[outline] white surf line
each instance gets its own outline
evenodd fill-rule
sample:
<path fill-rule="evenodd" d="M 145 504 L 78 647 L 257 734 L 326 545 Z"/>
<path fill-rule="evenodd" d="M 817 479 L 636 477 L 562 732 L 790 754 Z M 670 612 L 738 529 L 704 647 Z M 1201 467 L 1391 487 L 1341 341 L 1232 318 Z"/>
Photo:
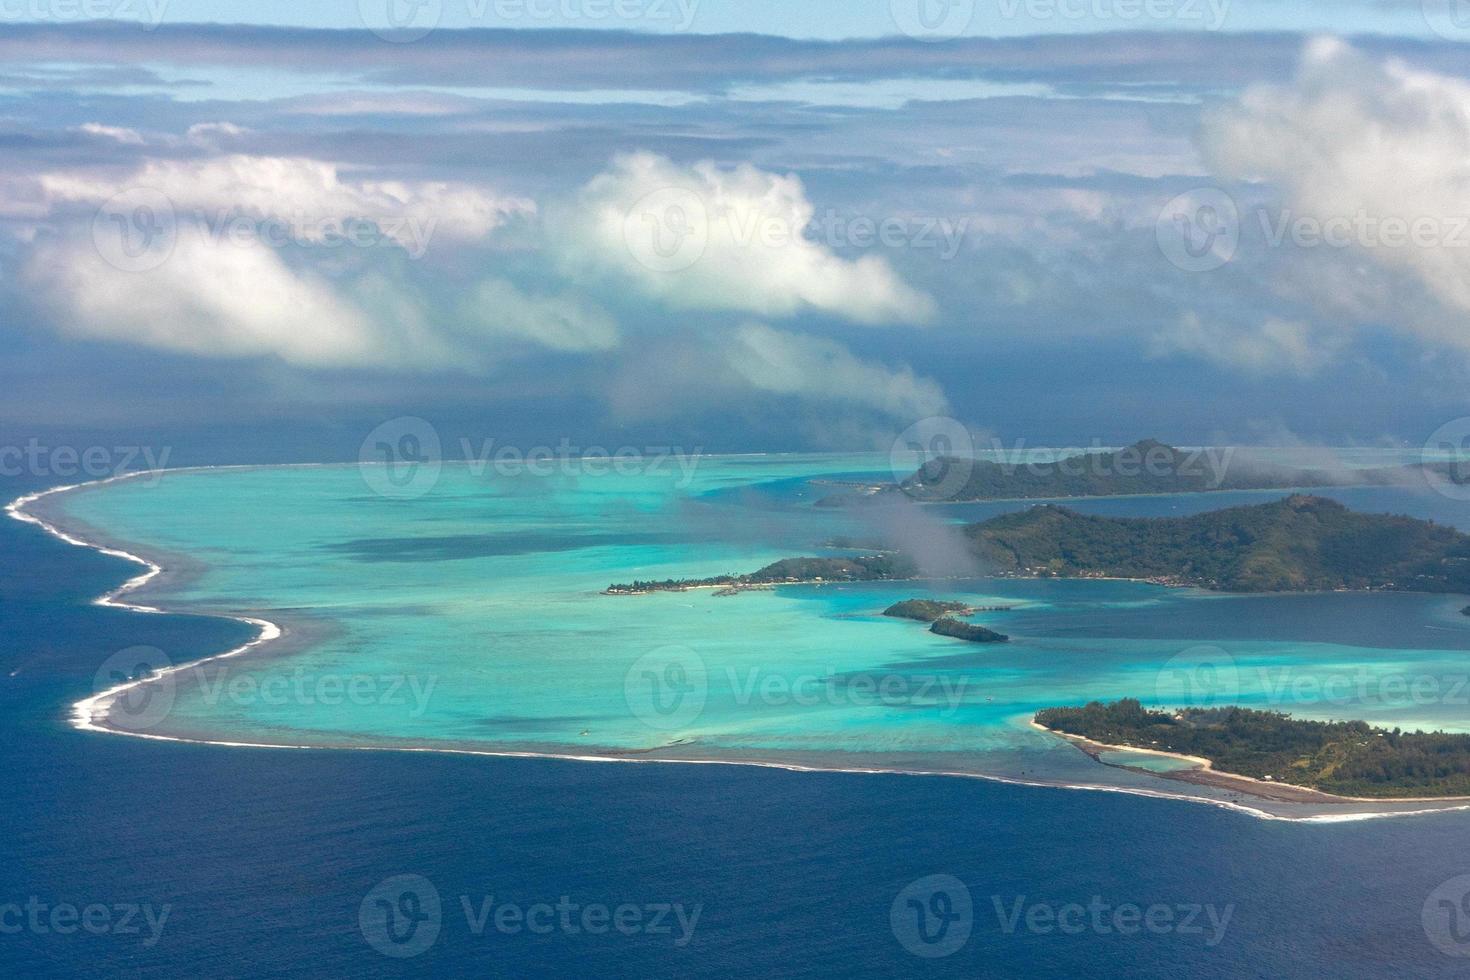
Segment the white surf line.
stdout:
<path fill-rule="evenodd" d="M 79 730 L 157 741 L 239 748 L 333 751 L 397 752 L 600 763 L 716 765 L 773 769 L 795 772 L 961 778 L 1042 789 L 1084 790 L 1205 804 L 1266 820 L 1307 823 L 1342 823 L 1470 810 L 1470 804 L 1423 809 L 1300 816 L 1284 816 L 1234 801 L 1144 788 L 1088 783 L 1057 783 L 964 771 L 899 769 L 875 767 L 812 766 L 759 760 L 643 758 L 603 755 L 417 746 L 348 745 L 344 746 L 252 742 L 193 738 L 132 731 L 105 725 L 108 708 L 125 692 L 165 676 L 244 654 L 283 635 L 283 629 L 268 620 L 236 615 L 208 613 L 252 625 L 260 631 L 255 639 L 232 650 L 161 670 L 148 677 L 126 682 L 72 704 L 71 726 Z M 27 506 L 45 497 L 145 476 L 221 470 L 257 469 L 259 465 L 203 466 L 122 474 L 90 482 L 52 488 L 22 496 L 4 508 L 11 518 L 38 526 L 68 544 L 137 563 L 148 570 L 95 600 L 91 604 L 151 614 L 165 614 L 165 609 L 121 601 L 121 596 L 147 583 L 163 571 L 162 566 L 136 554 L 83 540 L 24 510 Z M 281 468 L 315 468 L 346 464 L 279 464 Z"/>
<path fill-rule="evenodd" d="M 897 768 L 820 766 L 757 760 L 714 759 L 638 758 L 590 754 L 415 746 L 365 745 L 325 745 L 237 741 L 153 734 L 109 728 L 95 728 L 104 733 L 160 741 L 220 747 L 275 750 L 388 752 L 597 763 L 729 766 L 780 770 L 794 772 L 974 779 L 1002 784 L 1042 789 L 1095 791 L 1213 806 L 1265 820 L 1299 823 L 1343 823 L 1470 810 L 1470 804 L 1424 809 L 1293 816 L 1278 814 L 1234 801 L 1134 787 L 1087 783 L 1062 783 L 1030 780 L 967 771 L 895 769 Z"/>
<path fill-rule="evenodd" d="M 19 521 L 37 526 L 70 545 L 89 549 L 143 566 L 145 571 L 92 601 L 93 605 L 149 614 L 163 614 L 167 611 L 157 607 L 123 601 L 122 596 L 142 587 L 164 571 L 161 565 L 133 553 L 84 540 L 26 511 L 27 507 L 46 497 L 146 476 L 161 478 L 166 473 L 175 474 L 208 470 L 255 468 L 250 466 L 180 468 L 161 471 L 143 471 L 123 474 L 85 483 L 56 487 L 22 496 L 6 506 L 6 514 Z M 104 723 L 109 709 L 126 692 L 162 677 L 198 667 L 211 662 L 239 656 L 263 644 L 281 637 L 284 631 L 276 624 L 264 619 L 234 615 L 222 615 L 257 628 L 257 636 L 246 644 L 219 654 L 158 670 L 151 675 L 124 682 L 73 704 L 70 719 L 72 726 L 79 730 L 112 734 L 143 735 L 121 729 L 107 727 Z"/>

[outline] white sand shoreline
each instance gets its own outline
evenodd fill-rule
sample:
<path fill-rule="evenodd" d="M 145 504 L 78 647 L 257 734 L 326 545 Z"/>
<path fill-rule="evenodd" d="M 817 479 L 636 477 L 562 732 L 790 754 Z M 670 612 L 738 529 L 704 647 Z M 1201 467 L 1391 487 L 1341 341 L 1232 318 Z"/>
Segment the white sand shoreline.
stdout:
<path fill-rule="evenodd" d="M 1239 802 L 1161 789 L 1025 779 L 972 771 L 805 765 L 782 761 L 732 758 L 682 758 L 483 749 L 458 746 L 331 745 L 242 741 L 136 732 L 106 724 L 108 708 L 124 693 L 161 677 L 225 659 L 237 658 L 285 636 L 287 631 L 270 620 L 236 614 L 209 613 L 253 626 L 258 632 L 252 641 L 227 651 L 163 669 L 147 677 L 128 681 L 73 703 L 69 722 L 77 730 L 158 741 L 236 748 L 317 751 L 384 751 L 586 762 L 745 766 L 799 772 L 827 772 L 849 774 L 928 776 L 979 779 L 997 783 L 1038 788 L 1096 791 L 1205 804 L 1263 819 L 1302 823 L 1337 823 L 1470 810 L 1470 803 L 1433 808 L 1347 813 L 1318 813 L 1299 816 L 1280 814 Z M 165 571 L 161 564 L 123 549 L 85 540 L 26 510 L 28 506 L 50 497 L 140 477 L 208 471 L 277 468 L 269 464 L 191 467 L 123 474 L 78 484 L 60 486 L 23 495 L 6 506 L 5 513 L 13 519 L 39 527 L 66 543 L 142 565 L 146 571 L 94 600 L 92 604 L 147 614 L 166 614 L 168 609 L 123 601 L 121 597 L 148 584 Z M 310 468 L 352 464 L 281 464 L 280 468 Z"/>

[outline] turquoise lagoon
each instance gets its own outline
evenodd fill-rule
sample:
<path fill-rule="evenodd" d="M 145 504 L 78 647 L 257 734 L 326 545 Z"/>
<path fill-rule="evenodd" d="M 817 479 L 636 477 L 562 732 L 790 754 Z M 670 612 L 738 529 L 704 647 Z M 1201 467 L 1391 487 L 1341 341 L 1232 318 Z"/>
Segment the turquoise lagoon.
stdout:
<path fill-rule="evenodd" d="M 286 640 L 167 676 L 167 711 L 148 713 L 146 734 L 224 742 L 555 754 L 627 760 L 741 761 L 829 768 L 949 772 L 1230 800 L 1236 795 L 1103 765 L 1027 723 L 1041 707 L 1129 696 L 1159 705 L 1246 703 L 1322 718 L 1360 717 L 1379 724 L 1470 730 L 1470 620 L 1458 613 L 1464 598 L 1402 594 L 1229 597 L 1131 582 L 998 580 L 964 565 L 955 539 L 958 524 L 1026 503 L 856 511 L 812 507 L 828 480 L 890 479 L 886 456 L 702 457 L 690 475 L 672 467 L 633 474 L 564 466 L 551 476 L 447 463 L 430 491 L 411 500 L 379 495 L 372 470 L 343 466 L 198 470 L 90 487 L 45 502 L 47 518 L 82 535 L 156 560 L 171 571 L 128 599 L 178 610 L 260 617 L 286 626 Z M 788 587 L 720 597 L 711 590 L 632 596 L 602 596 L 608 583 L 749 571 L 782 556 L 853 553 L 829 546 L 837 535 L 862 541 L 894 535 L 928 557 L 931 581 Z M 883 618 L 880 610 L 900 598 L 932 594 L 1005 609 L 974 618 L 1013 637 L 1008 645 L 980 646 L 931 635 L 922 624 Z M 1406 488 L 1334 492 L 1351 506 L 1465 521 L 1455 502 Z M 1079 501 L 1078 508 L 1111 513 L 1176 513 L 1280 496 L 1272 493 Z M 1145 757 L 1110 760 L 1164 772 L 1175 764 Z M 162 651 L 175 665 L 199 659 L 206 651 Z M 1304 816 L 1311 808 L 1276 802 L 1261 809 Z"/>

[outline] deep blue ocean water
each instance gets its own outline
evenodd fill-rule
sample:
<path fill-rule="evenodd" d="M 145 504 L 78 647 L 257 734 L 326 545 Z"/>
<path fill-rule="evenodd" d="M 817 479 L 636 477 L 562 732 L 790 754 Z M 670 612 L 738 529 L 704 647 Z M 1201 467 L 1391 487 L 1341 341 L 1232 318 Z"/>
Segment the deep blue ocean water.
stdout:
<path fill-rule="evenodd" d="M 54 541 L 37 529 L 0 519 L 0 849 L 0 975 L 24 977 L 731 976 L 1452 977 L 1470 974 L 1470 960 L 1449 958 L 1428 941 L 1421 919 L 1426 900 L 1445 880 L 1470 872 L 1470 814 L 1320 826 L 1268 822 L 1195 804 L 943 778 L 795 773 L 747 768 L 593 764 L 363 752 L 245 750 L 151 742 L 73 732 L 65 723 L 65 705 L 91 691 L 97 665 L 121 647 L 142 643 L 203 654 L 241 641 L 238 624 L 180 616 L 140 616 L 87 604 L 131 573 L 128 565 Z M 460 898 L 526 910 L 565 897 L 578 905 L 700 908 L 690 940 L 680 947 L 678 926 L 668 934 L 473 932 Z M 1111 906 L 1205 906 L 1231 917 L 1223 933 L 1028 929 L 1024 920 L 1009 934 L 995 908 L 1084 906 L 1095 897 Z M 400 960 L 380 954 L 360 925 L 361 906 L 380 882 L 400 874 L 422 876 L 443 900 L 437 939 L 416 957 Z M 921 959 L 903 945 L 926 947 L 889 915 L 905 886 L 932 875 L 953 875 L 971 895 L 970 938 L 948 957 Z M 133 906 L 169 912 L 155 943 L 138 913 L 139 934 L 8 930 L 7 905 L 105 907 L 116 922 Z M 938 905 L 931 926 L 955 907 Z"/>

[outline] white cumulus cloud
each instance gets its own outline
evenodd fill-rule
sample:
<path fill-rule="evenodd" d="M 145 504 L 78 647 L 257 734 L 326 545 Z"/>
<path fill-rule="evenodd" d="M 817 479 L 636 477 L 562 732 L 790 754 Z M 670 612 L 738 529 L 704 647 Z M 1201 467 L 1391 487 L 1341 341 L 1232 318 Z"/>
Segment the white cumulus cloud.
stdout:
<path fill-rule="evenodd" d="M 1202 131 L 1202 150 L 1217 173 L 1229 180 L 1267 182 L 1280 190 L 1284 206 L 1276 219 L 1288 248 L 1309 252 L 1316 271 L 1295 277 L 1290 289 L 1309 295 L 1328 313 L 1347 311 L 1414 330 L 1428 341 L 1470 350 L 1470 331 L 1464 330 L 1464 314 L 1470 311 L 1470 83 L 1420 70 L 1399 61 L 1375 62 L 1339 40 L 1320 39 L 1307 46 L 1297 76 L 1290 84 L 1253 86 L 1234 104 L 1207 116 Z M 1351 282 L 1347 291 L 1326 284 Z"/>
<path fill-rule="evenodd" d="M 574 205 L 553 221 L 553 244 L 566 271 L 575 276 L 600 276 L 678 309 L 740 311 L 766 316 L 784 316 L 812 310 L 828 313 L 861 323 L 922 322 L 935 313 L 932 298 L 906 284 L 882 256 L 867 254 L 851 260 L 837 254 L 830 243 L 811 238 L 815 210 L 799 177 L 768 172 L 746 164 L 725 170 L 707 161 L 685 168 L 651 152 L 621 156 L 582 189 Z"/>
<path fill-rule="evenodd" d="M 498 196 L 468 185 L 428 181 L 351 180 L 336 163 L 316 159 L 233 154 L 196 159 L 153 159 L 127 175 L 66 171 L 42 175 L 39 183 L 49 201 L 100 203 L 129 188 L 143 188 L 163 194 L 181 218 L 219 226 L 235 216 L 274 220 L 272 231 L 288 241 L 321 242 L 341 233 L 347 221 L 372 221 L 383 235 L 418 256 L 438 237 L 461 242 L 483 238 L 514 214 L 535 212 L 535 205 L 528 200 Z"/>
<path fill-rule="evenodd" d="M 58 328 L 69 335 L 108 339 L 208 357 L 277 356 L 291 364 L 315 367 L 371 366 L 388 356 L 406 357 L 422 347 L 392 336 L 320 278 L 291 270 L 276 251 L 262 246 L 220 245 L 194 229 L 181 232 L 167 260 L 149 269 L 128 271 L 108 262 L 89 240 L 48 244 L 37 249 L 26 265 L 23 276 L 56 311 Z"/>
<path fill-rule="evenodd" d="M 435 317 L 433 298 L 418 289 L 399 248 L 416 258 L 436 239 L 474 244 L 515 214 L 533 212 L 534 204 L 464 184 L 349 179 L 334 163 L 301 158 L 228 155 L 189 160 L 153 159 L 128 172 L 70 169 L 0 183 L 0 214 L 35 222 L 20 262 L 25 283 L 38 307 L 51 311 L 55 329 L 73 335 L 121 341 L 205 357 L 276 356 L 291 364 L 313 367 L 436 367 L 477 364 L 492 340 L 514 335 L 535 339 L 538 316 L 546 328 L 541 344 L 558 349 L 602 349 L 617 331 L 594 311 L 557 296 L 537 301 L 505 286 L 484 298 L 503 309 L 490 330 Z M 354 222 L 369 222 L 378 232 L 365 240 L 353 238 Z"/>

